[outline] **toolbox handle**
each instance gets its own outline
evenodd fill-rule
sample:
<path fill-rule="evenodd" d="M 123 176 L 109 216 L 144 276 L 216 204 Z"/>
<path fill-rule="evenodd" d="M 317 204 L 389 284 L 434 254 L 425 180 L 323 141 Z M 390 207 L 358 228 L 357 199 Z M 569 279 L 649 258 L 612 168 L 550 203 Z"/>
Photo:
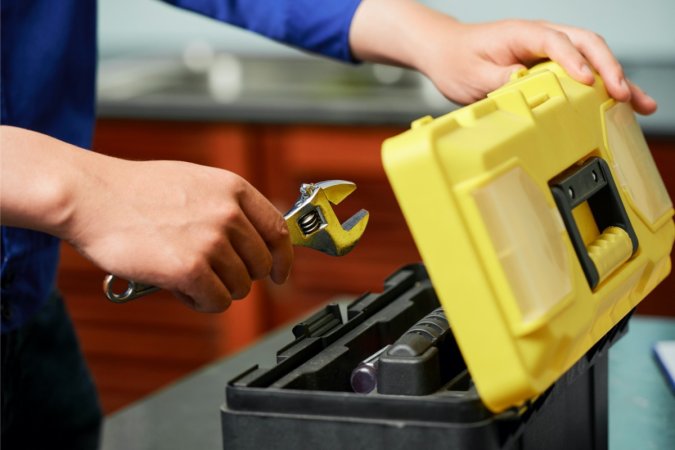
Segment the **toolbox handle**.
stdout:
<path fill-rule="evenodd" d="M 638 248 L 638 239 L 629 219 L 608 165 L 602 158 L 592 157 L 580 166 L 573 167 L 551 181 L 551 191 L 569 235 L 578 258 L 591 289 L 595 289 L 599 283 L 605 279 L 635 254 Z M 600 235 L 586 247 L 572 212 L 572 210 L 587 200 Z"/>

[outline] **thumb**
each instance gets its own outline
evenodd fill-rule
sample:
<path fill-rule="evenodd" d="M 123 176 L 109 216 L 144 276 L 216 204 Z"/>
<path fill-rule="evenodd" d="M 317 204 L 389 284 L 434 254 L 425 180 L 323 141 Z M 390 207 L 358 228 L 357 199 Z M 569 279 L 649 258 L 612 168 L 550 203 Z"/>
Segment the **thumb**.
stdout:
<path fill-rule="evenodd" d="M 480 81 L 481 85 L 482 95 L 478 98 L 483 98 L 487 96 L 487 94 L 499 88 L 511 80 L 511 77 L 516 73 L 526 68 L 523 64 L 514 64 L 506 66 L 489 62 L 483 65 L 480 72 L 481 76 Z"/>
<path fill-rule="evenodd" d="M 503 66 L 499 67 L 498 71 L 500 79 L 498 82 L 498 86 L 500 87 L 510 81 L 515 77 L 517 73 L 528 69 L 525 65 L 518 63 L 507 66 Z"/>

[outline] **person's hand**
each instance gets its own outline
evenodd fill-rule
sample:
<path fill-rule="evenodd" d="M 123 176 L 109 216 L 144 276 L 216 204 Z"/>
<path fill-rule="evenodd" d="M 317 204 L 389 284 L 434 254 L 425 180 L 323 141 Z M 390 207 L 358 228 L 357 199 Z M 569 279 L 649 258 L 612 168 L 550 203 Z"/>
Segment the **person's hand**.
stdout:
<path fill-rule="evenodd" d="M 594 82 L 593 69 L 599 73 L 609 94 L 614 98 L 623 102 L 630 101 L 637 112 L 644 114 L 653 113 L 657 108 L 656 102 L 638 87 L 625 78 L 622 68 L 602 37 L 588 30 L 544 22 L 517 20 L 508 20 L 482 24 L 457 24 L 448 35 L 451 45 L 436 43 L 432 45 L 423 64 L 424 70 L 442 92 L 451 99 L 463 103 L 469 103 L 482 98 L 489 92 L 506 83 L 513 72 L 531 65 L 544 58 L 548 58 L 559 63 L 572 78 L 589 85 Z"/>
<path fill-rule="evenodd" d="M 621 102 L 630 101 L 637 112 L 644 114 L 654 113 L 657 106 L 654 100 L 625 78 L 622 68 L 603 39 L 591 31 L 539 21 L 509 20 L 480 24 L 465 24 L 412 0 L 363 0 L 354 17 L 350 32 L 350 43 L 353 54 L 357 59 L 401 65 L 416 69 L 425 74 L 448 99 L 465 105 L 482 98 L 508 81 L 513 72 L 547 58 L 557 61 L 575 80 L 591 85 L 594 81 L 592 68 L 600 74 L 610 95 Z"/>
<path fill-rule="evenodd" d="M 79 183 L 73 212 L 66 224 L 62 236 L 103 269 L 120 277 L 157 286 L 168 290 L 196 310 L 210 312 L 222 311 L 230 305 L 231 300 L 246 297 L 253 280 L 269 276 L 277 283 L 285 282 L 289 272 L 293 253 L 285 221 L 277 209 L 245 180 L 231 172 L 177 161 L 158 161 L 136 162 L 107 158 L 102 167 L 98 158 L 90 158 L 95 163 Z"/>
<path fill-rule="evenodd" d="M 280 284 L 287 279 L 294 255 L 285 220 L 276 208 L 244 179 L 229 171 L 176 161 L 132 162 L 86 151 L 42 134 L 4 125 L 0 129 L 1 182 L 0 215 L 3 224 L 43 231 L 67 240 L 104 270 L 117 276 L 169 290 L 194 309 L 207 312 L 223 311 L 235 299 L 246 297 L 253 280 L 268 277 Z"/>

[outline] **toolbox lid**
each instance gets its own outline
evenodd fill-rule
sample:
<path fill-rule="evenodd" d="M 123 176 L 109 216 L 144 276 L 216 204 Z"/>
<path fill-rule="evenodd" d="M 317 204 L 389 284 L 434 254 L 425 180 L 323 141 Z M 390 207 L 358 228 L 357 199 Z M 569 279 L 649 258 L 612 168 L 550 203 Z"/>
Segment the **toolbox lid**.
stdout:
<path fill-rule="evenodd" d="M 675 233 L 672 204 L 630 106 L 610 99 L 599 76 L 591 87 L 575 81 L 556 64 L 549 61 L 517 74 L 512 81 L 480 101 L 435 119 L 426 118 L 416 121 L 411 129 L 384 142 L 382 156 L 385 170 L 483 401 L 494 412 L 522 404 L 545 391 L 639 303 L 670 271 L 670 254 Z"/>

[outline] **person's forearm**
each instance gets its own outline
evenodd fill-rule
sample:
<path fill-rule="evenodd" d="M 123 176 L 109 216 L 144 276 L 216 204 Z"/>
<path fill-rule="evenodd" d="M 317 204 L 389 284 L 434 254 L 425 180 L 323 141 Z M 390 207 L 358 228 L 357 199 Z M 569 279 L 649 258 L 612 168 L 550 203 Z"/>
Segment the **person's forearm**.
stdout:
<path fill-rule="evenodd" d="M 61 237 L 63 231 L 73 212 L 76 189 L 75 183 L 82 183 L 82 159 L 90 159 L 87 151 L 34 131 L 3 125 L 0 130 L 1 174 L 0 209 L 0 219 L 3 225 L 14 226 L 42 231 Z"/>
<path fill-rule="evenodd" d="M 350 34 L 350 44 L 353 56 L 359 60 L 392 64 L 423 70 L 425 62 L 418 60 L 422 55 L 421 50 L 428 47 L 434 37 L 446 38 L 453 28 L 462 25 L 453 18 L 438 12 L 412 0 L 363 0 L 353 19 Z M 448 42 L 447 45 L 458 45 L 458 43 Z"/>

